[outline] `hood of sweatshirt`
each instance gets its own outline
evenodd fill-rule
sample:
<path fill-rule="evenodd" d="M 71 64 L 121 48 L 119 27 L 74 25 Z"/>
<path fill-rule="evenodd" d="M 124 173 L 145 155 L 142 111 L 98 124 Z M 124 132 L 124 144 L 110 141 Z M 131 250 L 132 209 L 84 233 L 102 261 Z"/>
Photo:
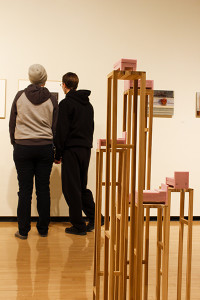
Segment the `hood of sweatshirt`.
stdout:
<path fill-rule="evenodd" d="M 51 97 L 51 94 L 47 88 L 43 87 L 42 87 L 38 85 L 31 84 L 24 90 L 25 94 L 28 99 L 32 104 L 37 105 L 41 104 L 46 101 Z"/>
<path fill-rule="evenodd" d="M 66 94 L 66 98 L 70 97 L 71 98 L 75 100 L 76 101 L 77 101 L 83 105 L 87 105 L 89 102 L 89 98 L 88 98 L 91 93 L 91 91 L 87 90 L 71 90 Z"/>

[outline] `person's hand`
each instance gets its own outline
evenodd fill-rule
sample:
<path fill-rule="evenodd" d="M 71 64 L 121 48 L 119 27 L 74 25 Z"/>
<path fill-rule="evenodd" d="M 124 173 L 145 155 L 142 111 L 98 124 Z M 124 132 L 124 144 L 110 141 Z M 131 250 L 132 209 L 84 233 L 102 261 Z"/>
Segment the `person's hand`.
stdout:
<path fill-rule="evenodd" d="M 60 164 L 61 163 L 61 159 L 59 160 L 54 159 L 54 163 L 56 164 Z"/>

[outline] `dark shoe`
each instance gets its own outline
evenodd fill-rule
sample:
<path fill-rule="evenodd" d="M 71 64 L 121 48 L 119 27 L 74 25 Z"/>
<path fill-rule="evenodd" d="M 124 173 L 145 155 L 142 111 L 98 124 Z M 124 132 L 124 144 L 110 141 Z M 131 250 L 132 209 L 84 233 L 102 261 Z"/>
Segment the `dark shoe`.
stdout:
<path fill-rule="evenodd" d="M 89 222 L 86 227 L 86 231 L 88 232 L 92 232 L 94 229 L 95 225 L 93 221 L 89 221 Z M 102 215 L 101 220 L 101 226 L 105 225 L 104 224 L 104 218 Z"/>
<path fill-rule="evenodd" d="M 76 228 L 76 227 L 73 226 L 65 229 L 65 233 L 77 235 L 86 235 L 87 234 L 86 231 L 81 231 Z"/>
<path fill-rule="evenodd" d="M 38 231 L 38 234 L 42 237 L 47 237 L 48 236 L 48 232 L 46 233 L 39 233 Z"/>
<path fill-rule="evenodd" d="M 90 222 L 89 220 L 89 222 L 86 226 L 86 231 L 88 232 L 92 232 L 93 231 L 95 226 L 94 222 Z"/>
<path fill-rule="evenodd" d="M 21 235 L 18 230 L 15 234 L 15 238 L 16 237 L 23 240 L 27 239 L 28 235 Z"/>

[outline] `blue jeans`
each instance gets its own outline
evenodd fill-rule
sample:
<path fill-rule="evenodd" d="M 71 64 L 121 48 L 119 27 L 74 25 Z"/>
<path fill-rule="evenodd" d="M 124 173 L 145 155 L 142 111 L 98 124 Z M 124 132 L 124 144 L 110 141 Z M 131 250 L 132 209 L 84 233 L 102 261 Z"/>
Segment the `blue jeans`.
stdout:
<path fill-rule="evenodd" d="M 17 212 L 19 232 L 22 235 L 27 235 L 31 228 L 31 206 L 33 186 L 33 181 L 35 176 L 35 182 L 37 201 L 37 208 L 39 216 L 37 224 L 38 233 L 45 234 L 48 232 L 48 227 L 50 220 L 50 190 L 49 186 L 50 176 L 51 171 L 54 157 L 53 148 L 51 144 L 47 145 L 37 146 L 29 146 L 25 145 L 15 144 L 13 156 L 17 172 L 18 178 L 19 187 L 18 198 L 18 205 Z"/>

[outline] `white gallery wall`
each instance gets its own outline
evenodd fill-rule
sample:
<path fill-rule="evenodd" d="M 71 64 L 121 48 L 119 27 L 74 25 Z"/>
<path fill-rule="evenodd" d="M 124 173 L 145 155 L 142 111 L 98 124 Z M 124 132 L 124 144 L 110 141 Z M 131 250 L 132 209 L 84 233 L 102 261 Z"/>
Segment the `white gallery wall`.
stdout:
<path fill-rule="evenodd" d="M 166 176 L 173 176 L 174 171 L 190 171 L 190 185 L 194 190 L 194 215 L 200 216 L 200 118 L 195 118 L 195 104 L 196 92 L 200 92 L 200 41 L 199 37 L 200 27 L 200 0 L 170 0 L 166 1 L 156 0 L 149 1 L 121 0 L 78 0 L 74 1 L 62 0 L 0 0 L 0 79 L 7 79 L 6 102 L 6 119 L 0 119 L 0 137 L 1 141 L 0 156 L 0 216 L 16 216 L 18 187 L 16 173 L 12 157 L 13 150 L 10 142 L 8 128 L 10 111 L 13 100 L 18 89 L 18 79 L 27 79 L 28 67 L 34 63 L 39 63 L 45 66 L 49 80 L 61 80 L 62 75 L 69 71 L 76 72 L 80 79 L 79 88 L 92 90 L 90 99 L 95 111 L 95 125 L 94 144 L 89 172 L 88 184 L 95 196 L 95 151 L 97 138 L 105 137 L 106 125 L 106 116 L 107 74 L 112 71 L 114 63 L 121 58 L 132 58 L 138 61 L 138 70 L 147 72 L 147 79 L 154 79 L 154 89 L 161 90 L 174 90 L 174 118 L 154 118 L 153 129 L 152 174 L 152 188 L 156 188 L 164 181 Z M 51 216 L 63 216 L 68 215 L 68 209 L 61 192 L 60 173 L 60 166 L 55 165 L 52 170 L 51 183 L 51 193 L 52 201 Z M 179 215 L 179 199 L 174 195 L 172 201 L 172 215 Z M 32 216 L 37 215 L 35 195 L 32 204 Z"/>

